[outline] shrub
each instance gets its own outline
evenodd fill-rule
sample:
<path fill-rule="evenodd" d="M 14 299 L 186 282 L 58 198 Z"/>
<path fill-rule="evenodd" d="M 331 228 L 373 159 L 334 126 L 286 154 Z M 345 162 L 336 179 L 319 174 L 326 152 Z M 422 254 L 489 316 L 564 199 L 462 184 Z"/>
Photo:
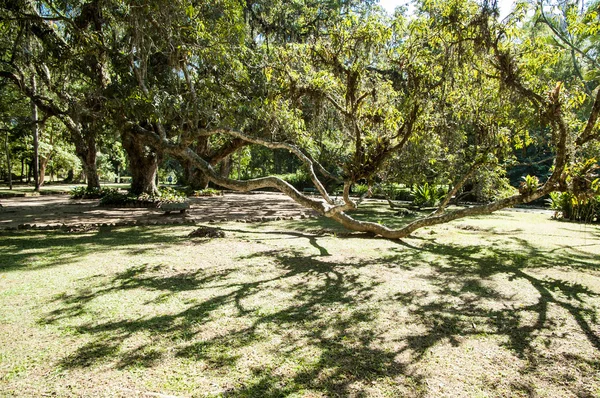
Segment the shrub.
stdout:
<path fill-rule="evenodd" d="M 138 196 L 122 193 L 115 189 L 113 189 L 102 197 L 100 201 L 100 205 L 111 205 L 115 206 L 131 204 L 151 206 L 155 206 L 157 207 L 164 203 L 181 203 L 185 202 L 186 198 L 185 196 L 171 188 L 161 188 L 157 194 L 151 194 L 143 193 Z"/>
<path fill-rule="evenodd" d="M 102 198 L 108 195 L 118 193 L 118 190 L 114 188 L 101 187 L 101 188 L 76 187 L 75 187 L 70 191 L 70 197 L 73 199 L 95 199 Z"/>
<path fill-rule="evenodd" d="M 381 195 L 386 199 L 402 201 L 408 201 L 412 202 L 414 200 L 414 196 L 410 188 L 400 184 L 394 183 L 390 183 L 386 184 L 382 184 L 376 191 L 375 194 Z"/>
<path fill-rule="evenodd" d="M 160 188 L 159 191 L 158 198 L 161 203 L 184 203 L 187 199 L 184 195 L 174 189 L 169 187 L 164 188 Z"/>
<path fill-rule="evenodd" d="M 110 205 L 122 205 L 134 202 L 136 200 L 135 196 L 131 196 L 127 194 L 122 193 L 116 190 L 110 192 L 103 196 L 100 200 L 100 204 L 105 206 Z"/>
<path fill-rule="evenodd" d="M 353 184 L 352 191 L 353 193 L 358 196 L 362 196 L 368 192 L 369 188 L 369 186 L 368 185 L 360 184 L 355 184 L 354 186 Z"/>
<path fill-rule="evenodd" d="M 427 183 L 426 183 L 422 185 L 416 185 L 413 187 L 412 194 L 414 195 L 413 204 L 419 207 L 432 207 L 438 205 L 440 201 L 446 194 L 445 189 L 434 186 L 431 186 Z"/>
<path fill-rule="evenodd" d="M 299 190 L 312 186 L 312 182 L 309 175 L 301 169 L 300 169 L 293 173 L 274 175 L 287 182 Z"/>
<path fill-rule="evenodd" d="M 510 185 L 510 180 L 505 177 L 505 172 L 500 166 L 495 166 L 490 168 L 485 167 L 478 170 L 472 180 L 473 181 L 471 198 L 466 200 L 473 200 L 482 203 L 487 203 L 502 199 L 515 195 L 518 191 L 516 188 Z"/>
<path fill-rule="evenodd" d="M 165 203 L 182 203 L 186 201 L 186 197 L 182 194 L 174 189 L 169 187 L 164 188 L 160 188 L 158 194 L 151 194 L 143 193 L 133 200 L 142 203 L 159 205 Z"/>
<path fill-rule="evenodd" d="M 562 218 L 567 220 L 593 222 L 600 222 L 600 195 L 584 197 L 580 197 L 570 192 L 552 192 L 549 200 L 551 209 L 555 211 L 555 218 Z"/>

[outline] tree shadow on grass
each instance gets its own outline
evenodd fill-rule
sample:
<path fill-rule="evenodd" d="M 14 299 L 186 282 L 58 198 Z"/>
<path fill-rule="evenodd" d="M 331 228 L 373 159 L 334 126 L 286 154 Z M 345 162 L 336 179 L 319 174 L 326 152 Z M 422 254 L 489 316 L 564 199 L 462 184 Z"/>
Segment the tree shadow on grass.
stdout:
<path fill-rule="evenodd" d="M 278 252 L 264 251 L 245 258 L 275 258 L 281 271 L 277 276 L 239 281 L 226 273 L 208 274 L 189 273 L 175 277 L 162 278 L 153 274 L 153 270 L 146 266 L 131 268 L 93 289 L 55 297 L 56 310 L 49 313 L 39 322 L 58 325 L 78 320 L 82 310 L 92 301 L 112 292 L 134 289 L 156 290 L 169 294 L 210 289 L 216 293 L 200 303 L 195 303 L 176 313 L 165 313 L 136 319 L 100 320 L 72 327 L 79 333 L 91 337 L 90 341 L 60 361 L 61 368 L 87 367 L 103 361 L 115 361 L 117 369 L 132 366 L 152 366 L 163 355 L 151 345 L 138 345 L 133 349 L 124 349 L 125 342 L 140 332 L 165 340 L 178 342 L 172 347 L 175 358 L 204 362 L 211 369 L 234 369 L 247 348 L 263 344 L 269 345 L 264 355 L 273 357 L 273 367 L 257 366 L 251 379 L 239 385 L 228 386 L 230 392 L 237 396 L 280 396 L 310 388 L 326 392 L 330 395 L 348 395 L 352 384 L 364 384 L 379 378 L 403 376 L 409 378 L 414 385 L 419 385 L 419 377 L 406 370 L 406 365 L 395 359 L 396 352 L 378 348 L 378 333 L 368 328 L 356 328 L 357 324 L 367 325 L 377 313 L 360 305 L 369 301 L 371 291 L 379 282 L 364 280 L 356 271 L 364 263 L 338 264 L 324 261 L 320 258 L 303 256 L 296 252 Z M 273 308 L 256 308 L 244 303 L 268 289 L 280 289 L 288 298 L 285 305 Z M 220 313 L 225 309 L 233 310 L 232 318 L 245 320 L 240 327 L 208 337 L 202 336 L 219 323 Z M 274 367 L 282 366 L 290 357 L 301 362 L 290 377 L 277 376 Z M 303 350 L 315 351 L 304 359 Z M 281 337 L 280 343 L 273 343 L 274 336 Z"/>
<path fill-rule="evenodd" d="M 20 231 L 0 232 L 0 255 L 3 259 L 0 263 L 0 273 L 18 270 L 33 270 L 67 264 L 76 261 L 89 254 L 107 252 L 124 249 L 131 246 L 130 254 L 142 254 L 156 249 L 157 245 L 161 245 L 165 247 L 178 244 L 187 238 L 180 236 L 175 236 L 167 229 L 156 227 L 137 227 L 133 235 L 130 228 L 104 228 L 94 231 L 82 233 L 69 233 L 62 231 Z M 4 240 L 3 236 L 11 237 Z M 141 243 L 145 246 L 140 248 Z"/>
<path fill-rule="evenodd" d="M 60 364 L 63 368 L 80 368 L 111 360 L 117 368 L 154 366 L 167 355 L 157 346 L 168 345 L 172 360 L 200 361 L 208 372 L 239 372 L 238 367 L 247 366 L 249 353 L 259 350 L 265 359 L 250 366 L 249 373 L 239 374 L 221 391 L 229 396 L 276 397 L 313 390 L 331 396 L 368 396 L 370 386 L 379 383 L 391 385 L 390 393 L 414 396 L 425 395 L 427 388 L 424 375 L 415 370 L 415 366 L 426 360 L 427 351 L 446 342 L 458 347 L 468 337 L 496 338 L 509 352 L 532 365 L 525 372 L 535 373 L 543 355 L 539 343 L 545 339 L 552 344 L 572 338 L 566 335 L 550 336 L 561 331 L 554 312 L 558 308 L 575 323 L 593 351 L 588 358 L 577 353 L 553 354 L 552 359 L 574 366 L 584 365 L 593 372 L 600 369 L 600 342 L 596 309 L 588 302 L 598 297 L 598 293 L 582 283 L 545 275 L 540 271 L 569 266 L 581 270 L 597 270 L 599 259 L 580 251 L 548 254 L 522 240 L 513 239 L 515 248 L 439 244 L 423 239 L 420 246 L 400 244 L 397 250 L 383 254 L 380 259 L 332 262 L 326 248 L 313 235 L 295 234 L 306 238 L 323 256 L 308 256 L 296 250 L 267 250 L 242 257 L 238 260 L 262 259 L 273 262 L 278 272 L 248 274 L 243 280 L 235 269 L 202 271 L 167 276 L 148 266 L 131 268 L 92 288 L 54 298 L 57 309 L 47 314 L 40 322 L 51 324 L 72 323 L 77 332 L 89 337 L 89 341 L 65 357 Z M 192 293 L 206 297 L 201 302 L 188 301 L 183 310 L 162 312 L 137 318 L 113 319 L 100 318 L 83 324 L 77 322 L 82 312 L 94 300 L 108 294 L 139 289 L 161 292 L 160 297 Z M 408 309 L 410 322 L 422 326 L 419 332 L 407 332 L 399 338 L 396 348 L 384 343 L 393 326 L 374 327 L 382 309 L 374 294 L 388 282 L 384 279 L 367 277 L 361 270 L 372 265 L 397 271 L 428 270 L 417 277 L 428 283 L 430 291 L 415 290 L 396 293 L 387 298 L 387 305 L 396 303 Z M 139 342 L 132 348 L 126 343 L 140 334 L 152 336 L 163 343 Z M 531 385 L 525 382 L 511 387 L 514 391 L 533 391 Z M 524 288 L 529 292 L 527 297 L 519 296 Z M 585 391 L 572 391 L 581 396 Z"/>
<path fill-rule="evenodd" d="M 586 363 L 590 378 L 600 370 L 600 329 L 596 305 L 600 292 L 578 281 L 567 280 L 544 274 L 558 270 L 567 273 L 571 270 L 595 272 L 600 265 L 600 258 L 577 249 L 568 252 L 552 253 L 540 250 L 522 239 L 512 238 L 513 243 L 517 244 L 519 250 L 508 250 L 504 247 L 454 246 L 428 242 L 419 248 L 410 245 L 415 262 L 427 255 L 434 254 L 438 260 L 428 263 L 436 271 L 422 277 L 436 287 L 438 298 L 433 300 L 429 297 L 419 296 L 418 291 L 395 295 L 395 299 L 411 308 L 411 314 L 416 321 L 427 325 L 427 332 L 407 338 L 408 344 L 416 354 L 415 358 L 423 358 L 429 349 L 446 340 L 457 347 L 466 336 L 478 337 L 495 336 L 501 338 L 502 345 L 530 364 L 523 373 L 534 373 L 549 357 L 565 366 L 558 378 L 568 379 L 570 370 Z M 587 359 L 573 353 L 552 352 L 548 347 L 569 344 L 570 339 L 578 339 L 564 324 L 573 321 L 576 326 L 576 333 L 581 335 L 581 351 L 591 353 Z M 493 283 L 484 282 L 504 280 L 507 286 L 515 285 L 515 289 L 509 292 L 496 290 Z M 578 390 L 576 386 L 572 392 L 579 396 L 591 396 L 589 390 Z M 529 290 L 530 297 L 517 297 L 525 290 Z M 549 351 L 541 353 L 544 344 Z"/>

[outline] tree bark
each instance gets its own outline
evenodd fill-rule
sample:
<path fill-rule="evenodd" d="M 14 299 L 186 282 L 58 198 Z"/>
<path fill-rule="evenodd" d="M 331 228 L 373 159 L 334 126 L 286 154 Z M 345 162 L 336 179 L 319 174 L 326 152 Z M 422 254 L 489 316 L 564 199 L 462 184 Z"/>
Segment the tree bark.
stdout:
<path fill-rule="evenodd" d="M 35 186 L 34 192 L 39 192 L 40 188 L 39 175 L 39 137 L 38 114 L 38 109 L 36 103 L 31 99 L 31 117 L 32 123 L 33 145 L 33 159 L 32 163 L 33 175 Z M 35 75 L 31 75 L 31 88 L 34 95 L 36 95 L 37 91 Z"/>
<path fill-rule="evenodd" d="M 228 178 L 230 174 L 232 165 L 230 156 L 227 156 L 221 161 L 220 166 L 219 172 L 220 176 L 224 178 Z"/>
<path fill-rule="evenodd" d="M 50 155 L 46 157 L 40 157 L 39 170 L 39 186 L 42 187 L 45 181 L 45 173 L 50 159 Z"/>
<path fill-rule="evenodd" d="M 13 189 L 12 176 L 12 170 L 10 153 L 9 148 L 9 135 L 8 131 L 6 131 L 5 142 L 5 147 L 7 163 L 8 176 L 9 188 L 11 190 Z"/>
<path fill-rule="evenodd" d="M 196 153 L 204 159 L 206 159 L 213 167 L 221 163 L 221 170 L 229 175 L 230 168 L 229 157 L 239 149 L 249 144 L 243 140 L 236 138 L 217 149 L 210 148 L 209 141 L 209 137 L 199 137 L 197 143 L 193 148 Z M 184 176 L 183 183 L 194 189 L 206 189 L 210 181 L 203 171 L 201 170 L 192 162 L 187 159 L 179 157 L 182 166 L 184 170 Z"/>
<path fill-rule="evenodd" d="M 183 170 L 183 181 L 181 181 L 184 185 L 188 185 L 191 189 L 206 189 L 208 185 L 209 180 L 204 173 L 200 170 L 191 162 L 187 159 L 180 158 L 180 162 L 182 166 Z"/>
<path fill-rule="evenodd" d="M 97 152 L 95 134 L 88 132 L 82 135 L 76 134 L 71 135 L 75 144 L 76 154 L 82 163 L 82 169 L 87 181 L 87 186 L 89 189 L 96 188 L 100 188 L 100 180 L 97 171 L 96 158 Z"/>
<path fill-rule="evenodd" d="M 23 183 L 23 180 L 25 176 L 25 159 L 22 155 L 21 160 L 21 170 L 20 179 L 20 183 Z"/>
<path fill-rule="evenodd" d="M 132 175 L 131 192 L 137 195 L 144 193 L 153 194 L 158 193 L 156 182 L 159 156 L 157 152 L 145 144 L 143 137 L 131 132 L 125 132 L 122 137 L 122 141 L 123 147 L 128 154 L 130 170 Z"/>

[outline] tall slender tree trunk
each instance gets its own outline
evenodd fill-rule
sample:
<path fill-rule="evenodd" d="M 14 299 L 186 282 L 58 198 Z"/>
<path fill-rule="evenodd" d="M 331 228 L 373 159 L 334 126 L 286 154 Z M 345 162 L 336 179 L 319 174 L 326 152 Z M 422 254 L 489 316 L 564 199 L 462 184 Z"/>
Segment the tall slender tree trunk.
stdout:
<path fill-rule="evenodd" d="M 5 146 L 7 165 L 8 177 L 9 189 L 11 190 L 13 189 L 12 176 L 12 170 L 10 153 L 9 148 L 9 134 L 7 130 L 5 138 Z"/>
<path fill-rule="evenodd" d="M 39 173 L 39 138 L 38 115 L 38 110 L 35 102 L 31 99 L 31 112 L 33 139 L 33 156 L 32 167 L 33 175 L 35 186 L 35 191 L 39 192 L 40 188 Z M 33 94 L 36 95 L 37 90 L 36 86 L 36 82 L 35 75 L 31 75 L 31 86 Z"/>
<path fill-rule="evenodd" d="M 43 186 L 45 179 L 46 172 L 49 162 L 50 161 L 53 154 L 53 149 L 48 153 L 48 155 L 44 157 L 40 157 L 40 173 L 39 171 L 40 179 L 40 186 Z M 50 147 L 53 148 L 54 143 L 54 139 L 52 132 L 50 132 L 49 139 Z M 52 181 L 53 172 L 54 171 L 50 170 L 51 174 L 51 178 L 50 181 Z"/>
<path fill-rule="evenodd" d="M 154 194 L 158 192 L 156 181 L 158 166 L 159 155 L 155 150 L 147 146 L 142 138 L 130 132 L 125 132 L 122 137 L 122 141 L 123 147 L 127 153 L 129 160 L 129 165 L 132 176 L 131 192 L 138 195 L 142 193 Z"/>

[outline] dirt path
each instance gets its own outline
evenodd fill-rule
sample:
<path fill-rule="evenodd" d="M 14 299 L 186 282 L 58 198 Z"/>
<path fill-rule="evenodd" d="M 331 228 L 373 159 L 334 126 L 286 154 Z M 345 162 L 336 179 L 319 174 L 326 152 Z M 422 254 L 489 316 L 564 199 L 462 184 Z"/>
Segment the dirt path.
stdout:
<path fill-rule="evenodd" d="M 0 201 L 3 206 L 0 210 L 0 230 L 7 229 L 36 228 L 98 224 L 130 225 L 135 224 L 169 224 L 220 221 L 266 221 L 279 219 L 302 218 L 316 216 L 314 212 L 300 206 L 283 193 L 255 192 L 253 193 L 227 193 L 223 196 L 195 198 L 190 198 L 190 208 L 186 214 L 172 213 L 166 216 L 160 209 L 148 208 L 110 207 L 99 206 L 99 200 L 72 200 L 66 195 L 44 195 L 36 197 L 27 197 L 5 198 Z M 523 208 L 508 209 L 519 212 L 540 212 L 552 214 L 550 210 Z"/>
<path fill-rule="evenodd" d="M 274 220 L 278 218 L 299 218 L 315 215 L 309 210 L 305 209 L 283 194 L 263 192 L 248 194 L 227 193 L 223 196 L 213 197 L 190 198 L 190 208 L 187 214 L 174 213 L 166 215 L 158 209 L 99 206 L 99 200 L 73 200 L 65 195 L 46 195 L 35 197 L 6 198 L 0 201 L 3 207 L 0 211 L 0 229 L 24 228 L 33 226 L 40 227 L 65 225 L 108 224 L 139 224 L 199 222 L 234 220 L 254 221 L 265 220 Z"/>

